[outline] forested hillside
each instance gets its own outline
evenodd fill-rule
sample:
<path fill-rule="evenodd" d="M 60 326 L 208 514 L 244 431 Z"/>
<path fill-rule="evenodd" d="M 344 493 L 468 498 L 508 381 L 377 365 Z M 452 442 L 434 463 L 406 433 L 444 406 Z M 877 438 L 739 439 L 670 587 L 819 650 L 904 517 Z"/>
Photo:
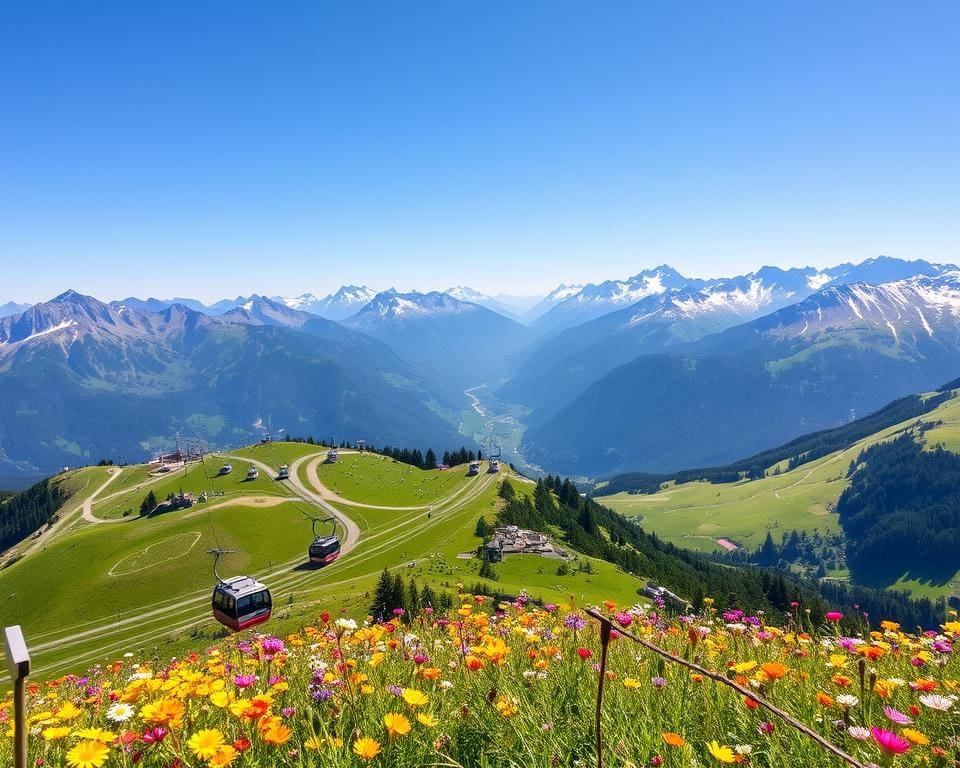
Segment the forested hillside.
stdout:
<path fill-rule="evenodd" d="M 957 571 L 960 540 L 960 455 L 942 449 L 926 450 L 915 440 L 913 434 L 906 434 L 890 442 L 879 443 L 863 451 L 847 471 L 852 483 L 840 497 L 838 504 L 839 521 L 847 537 L 847 562 L 855 581 L 868 584 L 889 585 L 906 573 L 912 578 L 939 584 L 946 583 Z"/>
<path fill-rule="evenodd" d="M 900 398 L 862 418 L 841 426 L 804 435 L 785 444 L 723 466 L 690 469 L 668 474 L 638 473 L 617 474 L 603 485 L 603 494 L 611 494 L 620 492 L 657 493 L 663 483 L 673 481 L 677 484 L 700 481 L 719 483 L 737 482 L 742 479 L 763 477 L 767 468 L 784 461 L 792 469 L 852 445 L 858 441 L 898 423 L 924 415 L 953 397 L 953 390 L 960 385 L 960 381 L 952 381 L 939 388 L 936 394 L 926 397 L 914 394 Z"/>
<path fill-rule="evenodd" d="M 508 481 L 503 482 L 499 493 L 506 502 L 497 515 L 497 525 L 513 525 L 548 532 L 560 529 L 567 544 L 581 552 L 613 563 L 625 570 L 668 588 L 697 606 L 704 596 L 718 598 L 725 604 L 742 606 L 749 610 L 788 611 L 797 600 L 810 609 L 814 621 L 821 621 L 824 613 L 834 607 L 847 608 L 855 603 L 874 616 L 892 617 L 908 626 L 934 627 L 942 620 L 943 605 L 926 599 L 914 600 L 903 594 L 831 582 L 799 579 L 789 573 L 772 569 L 731 567 L 706 560 L 693 552 L 678 548 L 645 531 L 637 524 L 589 498 L 581 496 L 572 482 L 550 476 L 537 482 L 533 497 L 516 494 Z"/>
<path fill-rule="evenodd" d="M 50 521 L 66 500 L 67 495 L 58 483 L 53 483 L 47 478 L 25 490 L 0 502 L 0 551 L 10 547 Z"/>

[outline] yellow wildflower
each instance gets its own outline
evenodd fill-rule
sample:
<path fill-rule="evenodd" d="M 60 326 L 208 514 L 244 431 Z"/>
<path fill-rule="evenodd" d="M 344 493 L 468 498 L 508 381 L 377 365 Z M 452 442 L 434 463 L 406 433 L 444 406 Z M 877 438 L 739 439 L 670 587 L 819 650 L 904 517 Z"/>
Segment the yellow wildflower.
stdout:
<path fill-rule="evenodd" d="M 379 742 L 369 737 L 360 737 L 354 741 L 352 749 L 355 755 L 365 760 L 372 760 L 380 754 L 381 746 Z"/>
<path fill-rule="evenodd" d="M 102 768 L 109 754 L 109 747 L 101 742 L 90 740 L 85 740 L 77 743 L 66 755 L 67 765 L 71 768 Z"/>
<path fill-rule="evenodd" d="M 200 759 L 207 760 L 211 758 L 219 752 L 224 745 L 224 738 L 222 733 L 216 729 L 203 729 L 192 735 L 187 744 L 191 751 Z"/>
<path fill-rule="evenodd" d="M 411 729 L 411 725 L 408 719 L 402 714 L 390 712 L 384 716 L 384 723 L 387 729 L 388 734 L 390 738 L 407 735 Z"/>

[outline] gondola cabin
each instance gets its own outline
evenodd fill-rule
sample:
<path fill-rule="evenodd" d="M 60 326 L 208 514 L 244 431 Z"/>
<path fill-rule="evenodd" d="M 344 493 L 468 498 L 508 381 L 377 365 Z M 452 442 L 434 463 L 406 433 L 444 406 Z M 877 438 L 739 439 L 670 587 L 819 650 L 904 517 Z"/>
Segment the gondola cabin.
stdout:
<path fill-rule="evenodd" d="M 278 479 L 280 480 L 289 479 L 289 469 L 288 465 L 284 464 L 279 467 L 278 475 Z"/>
<path fill-rule="evenodd" d="M 255 467 L 252 466 L 247 469 L 246 478 L 248 480 L 253 480 L 257 479 L 259 475 L 259 470 Z"/>
<path fill-rule="evenodd" d="M 232 473 L 232 465 L 228 463 L 221 466 L 217 474 L 224 475 Z"/>
<path fill-rule="evenodd" d="M 271 594 L 265 585 L 247 576 L 235 576 L 218 583 L 213 592 L 212 603 L 213 614 L 217 621 L 236 632 L 265 622 L 270 619 L 272 604 Z"/>
<path fill-rule="evenodd" d="M 316 563 L 329 564 L 339 556 L 341 549 L 340 541 L 334 536 L 329 536 L 319 536 L 314 539 L 309 548 L 309 555 L 310 561 Z"/>

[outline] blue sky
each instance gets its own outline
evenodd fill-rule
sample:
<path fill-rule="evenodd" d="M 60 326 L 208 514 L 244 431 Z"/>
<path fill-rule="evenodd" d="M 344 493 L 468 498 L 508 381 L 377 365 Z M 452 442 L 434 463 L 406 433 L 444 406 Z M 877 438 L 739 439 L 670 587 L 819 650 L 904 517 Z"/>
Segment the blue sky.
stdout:
<path fill-rule="evenodd" d="M 103 297 L 188 295 L 209 299 L 249 292 L 323 294 L 346 282 L 427 289 L 465 283 L 489 292 L 544 293 L 558 283 L 623 277 L 662 262 L 698 276 L 741 273 L 765 263 L 820 266 L 882 254 L 942 261 L 960 260 L 960 4 L 953 2 L 561 2 L 151 2 L 48 3 L 24 0 L 0 6 L 0 298 L 39 301 L 70 287 Z"/>

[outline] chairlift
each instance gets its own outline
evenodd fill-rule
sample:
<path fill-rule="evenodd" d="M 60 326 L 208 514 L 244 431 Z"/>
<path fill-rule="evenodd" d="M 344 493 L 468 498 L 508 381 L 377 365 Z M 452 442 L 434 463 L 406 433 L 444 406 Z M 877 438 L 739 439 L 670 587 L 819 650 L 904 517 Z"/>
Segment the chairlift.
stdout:
<path fill-rule="evenodd" d="M 271 615 L 272 601 L 270 592 L 266 585 L 249 576 L 240 575 L 224 579 L 218 574 L 217 563 L 222 555 L 234 550 L 217 549 L 208 551 L 215 556 L 214 565 L 214 574 L 217 580 L 212 597 L 212 610 L 214 618 L 222 624 L 234 631 L 240 631 L 268 621 Z"/>

